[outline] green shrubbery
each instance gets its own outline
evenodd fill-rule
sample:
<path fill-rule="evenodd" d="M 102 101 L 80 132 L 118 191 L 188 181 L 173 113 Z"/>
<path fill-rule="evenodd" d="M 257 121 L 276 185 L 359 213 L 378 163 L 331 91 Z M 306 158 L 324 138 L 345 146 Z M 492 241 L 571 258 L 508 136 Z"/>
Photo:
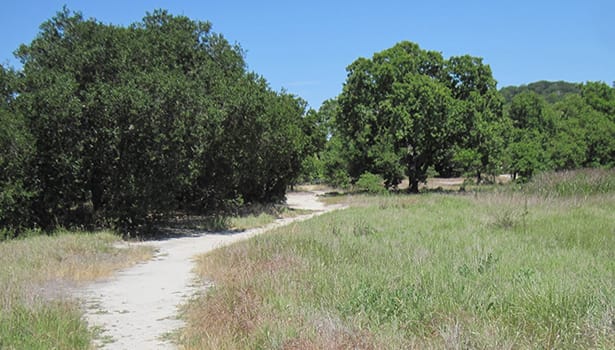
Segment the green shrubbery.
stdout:
<path fill-rule="evenodd" d="M 31 158 L 33 154 L 33 139 L 28 129 L 23 116 L 14 110 L 11 105 L 14 99 L 15 84 L 16 75 L 0 66 L 0 240 L 14 236 L 16 231 L 31 219 L 29 204 L 34 195 L 32 178 L 30 172 Z"/>
<path fill-rule="evenodd" d="M 311 120 L 305 116 L 307 103 L 291 95 L 272 91 L 262 77 L 247 71 L 241 49 L 228 43 L 223 36 L 211 32 L 211 24 L 156 11 L 130 27 L 107 25 L 64 10 L 42 25 L 39 35 L 28 45 L 22 45 L 16 54 L 25 63 L 19 76 L 2 72 L 2 93 L 0 144 L 3 150 L 0 160 L 0 225 L 12 235 L 21 227 L 82 227 L 101 226 L 122 228 L 132 232 L 173 212 L 218 212 L 243 203 L 276 201 L 284 197 L 286 188 L 299 174 L 303 160 L 319 142 Z"/>
<path fill-rule="evenodd" d="M 373 194 L 377 194 L 386 192 L 384 185 L 383 187 L 384 180 L 381 176 L 367 172 L 362 174 L 359 178 L 355 184 L 355 189 L 360 192 L 364 192 Z"/>

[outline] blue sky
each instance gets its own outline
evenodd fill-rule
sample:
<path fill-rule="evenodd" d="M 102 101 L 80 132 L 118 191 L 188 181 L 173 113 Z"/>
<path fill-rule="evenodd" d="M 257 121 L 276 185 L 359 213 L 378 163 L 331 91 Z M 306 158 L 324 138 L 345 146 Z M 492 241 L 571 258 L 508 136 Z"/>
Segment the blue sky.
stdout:
<path fill-rule="evenodd" d="M 345 67 L 359 57 L 370 57 L 404 39 L 415 42 L 425 49 L 440 51 L 446 57 L 465 54 L 482 57 L 491 67 L 499 87 L 524 84 L 539 80 L 602 81 L 612 84 L 615 80 L 615 0 L 505 1 L 447 1 L 443 0 L 423 1 L 336 1 L 332 0 L 292 1 L 173 1 L 115 0 L 97 1 L 75 0 L 4 0 L 0 17 L 0 63 L 19 68 L 19 62 L 14 59 L 12 52 L 22 43 L 30 43 L 37 34 L 39 25 L 60 10 L 63 5 L 106 23 L 127 25 L 141 20 L 147 11 L 162 7 L 175 14 L 212 22 L 214 31 L 223 34 L 229 41 L 238 43 L 247 51 L 246 60 L 250 69 L 264 76 L 275 91 L 282 88 L 307 100 L 312 108 L 318 108 L 323 100 L 337 96 L 346 77 Z"/>

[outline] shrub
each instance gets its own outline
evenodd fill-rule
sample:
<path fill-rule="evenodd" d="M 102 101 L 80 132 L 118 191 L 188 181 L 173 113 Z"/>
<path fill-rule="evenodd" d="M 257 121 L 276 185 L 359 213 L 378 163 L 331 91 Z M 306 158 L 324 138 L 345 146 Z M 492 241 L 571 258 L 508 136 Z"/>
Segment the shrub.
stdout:
<path fill-rule="evenodd" d="M 30 225 L 52 230 L 57 227 L 75 228 L 110 227 L 120 229 L 129 234 L 149 234 L 154 223 L 178 212 L 193 214 L 215 213 L 233 208 L 237 202 L 275 202 L 283 199 L 287 186 L 298 177 L 303 160 L 310 152 L 307 122 L 303 119 L 308 104 L 289 93 L 272 91 L 264 78 L 246 70 L 242 51 L 211 30 L 211 24 L 169 14 L 160 9 L 129 27 L 107 25 L 65 9 L 40 26 L 42 32 L 28 45 L 22 45 L 16 54 L 24 63 L 16 89 L 5 82 L 4 68 L 0 77 L 1 149 L 5 154 L 0 155 L 0 224 L 4 224 L 5 217 L 23 217 L 24 213 L 12 214 L 10 208 L 27 208 L 32 212 Z M 9 106 L 24 116 L 23 126 L 10 124 L 15 118 Z M 26 182 L 36 184 L 37 194 L 27 199 Z M 28 163 L 26 147 L 32 147 L 29 172 L 22 171 L 21 165 Z M 28 132 L 32 139 L 15 137 Z M 20 204 L 25 197 L 28 206 Z"/>
<path fill-rule="evenodd" d="M 384 181 L 382 177 L 376 174 L 373 174 L 369 172 L 364 172 L 359 178 L 355 184 L 355 188 L 359 191 L 373 194 L 377 194 L 387 192 L 383 184 Z"/>

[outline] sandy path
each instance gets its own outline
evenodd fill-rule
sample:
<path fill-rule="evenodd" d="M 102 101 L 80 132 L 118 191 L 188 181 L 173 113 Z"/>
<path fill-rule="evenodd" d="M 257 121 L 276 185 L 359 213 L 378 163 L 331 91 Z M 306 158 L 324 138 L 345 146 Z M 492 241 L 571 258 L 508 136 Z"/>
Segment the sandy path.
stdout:
<path fill-rule="evenodd" d="M 181 327 L 184 323 L 177 319 L 177 306 L 199 290 L 195 277 L 193 273 L 193 256 L 210 251 L 218 247 L 238 241 L 296 221 L 305 220 L 317 215 L 340 208 L 340 206 L 325 206 L 316 199 L 317 192 L 299 192 L 287 194 L 287 203 L 292 208 L 316 210 L 314 213 L 293 218 L 279 220 L 264 227 L 233 234 L 210 234 L 194 237 L 185 237 L 160 241 L 150 241 L 145 244 L 154 246 L 159 250 L 154 259 L 119 272 L 111 279 L 91 284 L 76 293 L 77 297 L 84 301 L 86 318 L 90 326 L 101 329 L 102 333 L 97 345 L 104 349 L 175 349 L 174 345 L 164 339 L 164 335 Z"/>

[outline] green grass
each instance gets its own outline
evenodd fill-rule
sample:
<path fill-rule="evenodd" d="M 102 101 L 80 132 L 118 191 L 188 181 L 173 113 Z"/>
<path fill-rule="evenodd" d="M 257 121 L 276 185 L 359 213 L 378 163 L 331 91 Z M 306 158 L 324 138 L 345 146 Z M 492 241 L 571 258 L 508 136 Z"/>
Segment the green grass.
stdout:
<path fill-rule="evenodd" d="M 566 171 L 551 173 L 544 173 L 540 174 L 531 180 L 530 183 L 523 187 L 524 192 L 545 196 L 565 196 L 586 196 L 598 194 L 612 193 L 615 192 L 615 169 L 582 169 L 584 170 Z"/>
<path fill-rule="evenodd" d="M 108 276 L 116 270 L 150 258 L 153 250 L 145 247 L 115 248 L 113 244 L 119 241 L 119 237 L 109 232 L 91 233 L 77 233 L 59 232 L 52 236 L 37 236 L 9 241 L 0 242 L 0 349 L 90 349 L 93 334 L 87 327 L 78 304 L 68 298 L 69 290 L 81 283 Z"/>
<path fill-rule="evenodd" d="M 250 228 L 261 227 L 271 223 L 277 219 L 273 215 L 265 213 L 261 213 L 256 215 L 252 214 L 244 216 L 238 217 L 233 217 L 229 219 L 229 228 L 233 230 L 241 230 L 239 231 L 250 229 Z"/>
<path fill-rule="evenodd" d="M 184 347 L 190 349 L 276 348 L 280 349 L 359 348 L 388 349 L 409 348 L 608 349 L 615 348 L 615 197 L 611 190 L 598 195 L 555 198 L 509 191 L 470 195 L 362 196 L 346 201 L 354 207 L 289 226 L 219 250 L 200 258 L 200 274 L 214 281 L 215 287 L 186 307 L 187 327 L 181 337 Z"/>
<path fill-rule="evenodd" d="M 28 306 L 18 305 L 11 310 L 0 314 L 0 348 L 5 349 L 89 349 L 92 334 L 82 320 L 80 311 L 74 304 L 59 302 L 53 302 L 48 304 L 32 305 Z"/>

